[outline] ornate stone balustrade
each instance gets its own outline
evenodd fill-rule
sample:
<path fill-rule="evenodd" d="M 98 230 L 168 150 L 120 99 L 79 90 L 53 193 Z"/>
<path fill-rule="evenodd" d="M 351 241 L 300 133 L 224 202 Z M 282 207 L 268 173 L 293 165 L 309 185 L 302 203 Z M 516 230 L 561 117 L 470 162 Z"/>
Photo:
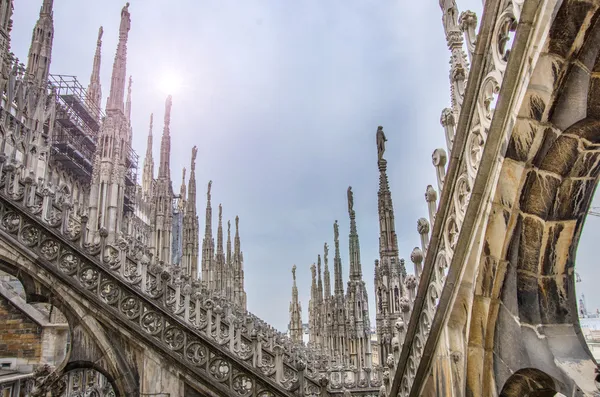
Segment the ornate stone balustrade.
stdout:
<path fill-rule="evenodd" d="M 87 217 L 75 214 L 68 197 L 58 197 L 52 186 L 34 182 L 30 177 L 23 177 L 24 167 L 14 160 L 10 161 L 4 156 L 0 156 L 0 232 L 20 246 L 34 258 L 39 258 L 43 266 L 102 309 L 106 315 L 115 316 L 144 339 L 208 380 L 221 385 L 235 395 L 246 395 L 250 392 L 262 397 L 295 394 L 310 396 L 323 395 L 328 387 L 332 392 L 350 388 L 355 392 L 376 392 L 381 384 L 382 374 L 363 370 L 325 367 L 325 359 L 317 355 L 314 350 L 292 344 L 291 340 L 252 314 L 243 312 L 220 296 L 208 293 L 202 285 L 180 274 L 179 268 L 153 262 L 142 244 L 124 236 L 112 244 L 107 241 L 107 233 L 100 232 L 98 241 L 89 242 L 86 235 Z"/>

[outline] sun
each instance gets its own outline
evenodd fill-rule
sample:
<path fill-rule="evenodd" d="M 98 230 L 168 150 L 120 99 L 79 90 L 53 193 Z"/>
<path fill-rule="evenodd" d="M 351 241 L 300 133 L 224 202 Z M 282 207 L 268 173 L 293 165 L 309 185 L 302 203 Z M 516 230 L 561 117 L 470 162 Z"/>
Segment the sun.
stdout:
<path fill-rule="evenodd" d="M 158 88 L 163 94 L 172 95 L 178 93 L 182 89 L 183 85 L 183 80 L 180 73 L 172 72 L 166 72 L 162 74 L 158 80 Z"/>

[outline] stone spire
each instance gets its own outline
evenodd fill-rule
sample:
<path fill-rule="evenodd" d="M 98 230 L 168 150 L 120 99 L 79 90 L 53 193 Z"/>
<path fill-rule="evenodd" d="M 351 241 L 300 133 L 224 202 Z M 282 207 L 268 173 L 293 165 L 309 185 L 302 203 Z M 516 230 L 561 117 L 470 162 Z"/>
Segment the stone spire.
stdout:
<path fill-rule="evenodd" d="M 196 216 L 196 183 L 195 172 L 196 164 L 197 148 L 195 145 L 192 149 L 192 153 L 190 171 L 190 176 L 188 186 L 188 195 L 186 203 L 186 213 L 194 214 L 192 216 Z"/>
<path fill-rule="evenodd" d="M 293 265 L 292 270 L 293 279 L 292 294 L 292 299 L 290 303 L 289 311 L 290 317 L 290 322 L 288 326 L 289 331 L 289 335 L 293 342 L 298 343 L 302 343 L 303 330 L 302 327 L 302 315 L 301 317 L 302 310 L 301 305 L 299 301 L 298 294 L 298 289 L 296 283 L 296 265 Z"/>
<path fill-rule="evenodd" d="M 349 246 L 350 264 L 350 280 L 362 280 L 362 267 L 360 261 L 360 248 L 355 217 L 355 212 L 353 207 L 354 203 L 353 196 L 352 187 L 350 186 L 347 191 L 348 199 L 348 209 L 350 220 Z"/>
<path fill-rule="evenodd" d="M 172 102 L 172 96 L 169 95 L 166 100 L 165 106 L 164 125 L 163 133 L 161 143 L 160 161 L 158 178 L 170 179 L 170 125 Z"/>
<path fill-rule="evenodd" d="M 212 289 L 212 269 L 214 257 L 214 240 L 212 236 L 212 218 L 211 195 L 211 191 L 212 181 L 209 180 L 207 194 L 207 202 L 205 220 L 205 233 L 202 246 L 202 260 L 201 264 L 202 270 L 202 281 L 206 283 L 207 288 Z"/>
<path fill-rule="evenodd" d="M 386 170 L 387 163 L 384 157 L 386 137 L 383 128 L 379 126 L 376 133 L 376 139 L 379 175 L 378 208 L 380 230 L 379 247 L 380 260 L 376 261 L 374 285 L 375 290 L 377 333 L 380 355 L 380 365 L 385 365 L 386 357 L 393 352 L 391 340 L 392 326 L 401 315 L 400 301 L 406 294 L 404 283 L 404 277 L 406 273 L 403 262 L 399 259 L 396 233 L 395 233 L 394 210 Z"/>
<path fill-rule="evenodd" d="M 342 267 L 340 254 L 339 243 L 339 227 L 336 219 L 334 223 L 334 245 L 335 249 L 334 266 L 334 278 L 335 286 L 334 284 L 335 291 L 335 295 L 343 296 L 344 292 L 343 282 L 342 277 Z"/>
<path fill-rule="evenodd" d="M 244 277 L 243 254 L 241 250 L 241 246 L 239 232 L 239 217 L 236 215 L 235 224 L 236 229 L 234 241 L 234 260 L 233 258 L 234 266 L 234 302 L 238 304 L 242 309 L 246 310 L 247 306 L 246 293 L 244 287 Z"/>
<path fill-rule="evenodd" d="M 119 31 L 119 39 L 112 72 L 110 93 L 107 103 L 107 111 L 119 110 L 123 112 L 126 72 L 127 44 L 128 35 L 131 23 L 129 9 L 129 3 L 126 3 L 121 12 L 121 19 Z"/>
<path fill-rule="evenodd" d="M 321 256 L 319 253 L 318 258 L 317 264 L 318 284 L 317 290 L 318 294 L 318 301 L 321 303 L 323 300 L 323 287 L 321 263 Z"/>
<path fill-rule="evenodd" d="M 127 98 L 125 108 L 125 114 L 128 122 L 131 124 L 131 104 L 132 96 L 131 98 L 132 90 L 132 76 L 130 76 L 128 82 L 127 94 Z"/>
<path fill-rule="evenodd" d="M 106 232 L 109 242 L 114 242 L 122 228 L 125 197 L 124 193 L 126 188 L 125 176 L 128 168 L 127 161 L 128 152 L 126 148 L 131 146 L 131 128 L 125 116 L 123 109 L 123 102 L 125 86 L 126 58 L 126 45 L 130 24 L 130 15 L 127 4 L 122 10 L 118 45 L 113 70 L 110 95 L 107 105 L 106 120 L 102 123 L 95 152 L 89 200 L 89 209 L 88 238 L 92 240 Z M 153 235 L 151 247 L 158 249 L 156 245 L 156 240 Z"/>
<path fill-rule="evenodd" d="M 329 273 L 328 262 L 329 248 L 327 243 L 325 243 L 324 246 L 324 298 L 326 299 L 330 298 L 331 294 L 330 271 Z"/>
<path fill-rule="evenodd" d="M 182 174 L 182 180 L 180 188 L 179 209 L 182 213 L 185 209 L 185 205 L 187 198 L 186 176 L 186 169 L 187 168 L 183 167 Z"/>
<path fill-rule="evenodd" d="M 311 272 L 311 289 L 309 307 L 309 344 L 318 344 L 317 334 L 318 336 L 318 318 L 317 311 L 319 307 L 316 268 L 315 264 L 313 263 L 310 268 Z"/>
<path fill-rule="evenodd" d="M 103 31 L 103 27 L 101 25 L 98 32 L 97 43 L 93 63 L 92 71 L 89 84 L 87 89 L 86 104 L 92 111 L 99 118 L 99 114 L 98 110 L 101 109 L 102 92 L 101 87 L 100 78 L 101 56 L 101 52 Z"/>
<path fill-rule="evenodd" d="M 26 74 L 37 87 L 44 87 L 48 80 L 51 57 L 54 31 L 53 20 L 53 0 L 44 0 L 40 10 L 39 17 L 33 31 L 32 39 L 29 51 Z"/>
<path fill-rule="evenodd" d="M 389 187 L 388 177 L 386 172 L 387 162 L 383 157 L 385 149 L 384 142 L 387 140 L 383 131 L 383 127 L 379 126 L 376 135 L 376 139 L 378 150 L 379 185 L 378 198 L 378 206 L 380 233 L 379 247 L 381 262 L 384 262 L 383 257 L 398 258 L 398 250 L 397 237 L 395 231 L 394 211 L 391 193 Z"/>
<path fill-rule="evenodd" d="M 222 209 L 222 205 L 219 203 L 218 212 L 218 218 L 217 241 L 217 245 L 215 258 L 216 286 L 216 291 L 224 292 L 226 288 L 226 276 L 225 261 L 223 241 Z"/>
<path fill-rule="evenodd" d="M 9 0 L 5 7 L 0 8 L 0 57 L 4 57 L 7 55 L 10 48 L 10 33 L 12 29 L 12 15 L 14 7 L 13 0 Z"/>
<path fill-rule="evenodd" d="M 145 195 L 149 196 L 151 195 L 153 178 L 154 178 L 154 164 L 152 152 L 153 148 L 153 137 L 152 133 L 153 127 L 153 114 L 151 114 L 150 117 L 149 132 L 147 140 L 147 147 L 146 154 L 144 160 L 142 180 L 142 191 Z"/>
<path fill-rule="evenodd" d="M 185 209 L 183 217 L 183 227 L 182 238 L 183 244 L 182 255 L 184 268 L 187 269 L 193 280 L 197 279 L 198 275 L 198 258 L 199 236 L 199 226 L 198 217 L 196 213 L 196 189 L 195 170 L 196 162 L 197 148 L 195 145 L 192 149 L 190 172 L 190 176 L 188 186 L 187 199 L 185 203 Z"/>
<path fill-rule="evenodd" d="M 232 246 L 231 237 L 231 223 L 229 220 L 227 223 L 227 233 L 226 252 L 226 256 L 225 261 L 227 270 L 230 272 L 234 273 L 233 270 Z M 233 284 L 233 280 L 231 280 L 231 284 Z M 231 285 L 230 288 L 233 288 L 233 285 Z"/>

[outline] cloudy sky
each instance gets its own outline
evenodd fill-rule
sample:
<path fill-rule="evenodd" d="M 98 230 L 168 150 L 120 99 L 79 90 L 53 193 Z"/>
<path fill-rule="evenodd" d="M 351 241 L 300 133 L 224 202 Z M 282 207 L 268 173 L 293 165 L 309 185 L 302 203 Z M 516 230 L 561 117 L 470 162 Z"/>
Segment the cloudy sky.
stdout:
<path fill-rule="evenodd" d="M 173 90 L 171 171 L 176 192 L 179 188 L 182 167 L 189 167 L 191 146 L 198 145 L 197 175 L 200 229 L 203 233 L 206 183 L 213 179 L 213 208 L 222 202 L 225 221 L 239 215 L 249 309 L 282 331 L 287 327 L 292 279 L 290 269 L 296 263 L 305 322 L 310 291 L 310 268 L 327 241 L 333 247 L 333 221 L 339 219 L 344 279 L 348 278 L 348 218 L 345 189 L 353 185 L 364 276 L 370 295 L 371 317 L 374 325 L 373 262 L 378 257 L 377 176 L 375 133 L 378 125 L 383 125 L 388 139 L 386 155 L 395 209 L 399 248 L 411 273 L 410 252 L 419 242 L 415 221 L 426 214 L 425 187 L 436 182 L 430 154 L 445 143 L 439 120 L 441 110 L 449 104 L 449 53 L 446 47 L 438 2 L 397 0 L 310 0 L 298 1 L 250 0 L 132 0 L 127 72 L 133 76 L 133 109 L 134 147 L 140 156 L 141 171 L 150 113 L 155 115 L 154 157 L 158 160 L 166 81 L 182 81 Z M 103 96 L 107 98 L 123 0 L 54 0 L 55 34 L 51 73 L 75 75 L 88 86 L 99 25 L 104 26 L 102 70 Z M 600 307 L 600 294 L 592 294 L 598 271 L 593 269 L 594 239 L 600 229 L 600 218 L 589 217 L 578 256 L 583 282 L 578 285 L 592 308 Z M 12 51 L 25 62 L 33 28 L 42 0 L 17 0 L 15 5 Z M 459 9 L 481 12 L 481 0 L 458 0 Z M 216 236 L 216 209 L 213 224 Z"/>

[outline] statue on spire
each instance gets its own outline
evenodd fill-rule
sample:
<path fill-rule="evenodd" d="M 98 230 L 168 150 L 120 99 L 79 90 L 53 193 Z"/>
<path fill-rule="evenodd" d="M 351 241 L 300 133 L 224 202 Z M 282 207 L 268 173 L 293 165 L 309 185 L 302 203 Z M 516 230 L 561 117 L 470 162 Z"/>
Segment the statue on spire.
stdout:
<path fill-rule="evenodd" d="M 101 25 L 98 32 L 97 42 L 97 46 L 101 46 L 102 42 L 103 31 L 103 27 Z"/>
<path fill-rule="evenodd" d="M 212 180 L 209 180 L 208 185 L 207 196 L 207 200 L 210 201 L 211 197 L 211 192 Z"/>
<path fill-rule="evenodd" d="M 324 262 L 327 263 L 328 263 L 328 259 L 329 249 L 328 245 L 325 241 L 324 246 Z"/>
<path fill-rule="evenodd" d="M 347 191 L 348 201 L 348 209 L 349 213 L 352 213 L 353 211 L 353 203 L 354 205 L 353 199 L 353 195 L 352 188 L 353 187 L 349 186 Z"/>
<path fill-rule="evenodd" d="M 194 146 L 192 149 L 191 169 L 191 171 L 195 170 L 196 162 L 197 151 L 197 146 Z"/>
<path fill-rule="evenodd" d="M 458 8 L 455 0 L 439 0 L 439 3 L 443 13 L 442 19 L 444 30 L 447 37 L 450 31 L 460 31 L 457 23 L 458 19 Z"/>
<path fill-rule="evenodd" d="M 384 133 L 383 128 L 382 126 L 379 126 L 377 130 L 376 137 L 377 148 L 378 154 L 378 160 L 382 160 L 383 159 L 383 155 L 385 151 L 385 143 L 387 139 Z"/>
<path fill-rule="evenodd" d="M 334 225 L 334 240 L 337 241 L 339 240 L 339 229 L 338 222 L 339 221 L 335 220 Z"/>
<path fill-rule="evenodd" d="M 292 267 L 292 272 L 294 283 L 296 282 L 296 268 L 297 268 L 295 264 Z"/>
<path fill-rule="evenodd" d="M 127 32 L 130 30 L 130 23 L 131 25 L 130 14 L 128 8 L 130 4 L 128 1 L 125 6 L 123 8 L 121 14 L 120 33 Z"/>

